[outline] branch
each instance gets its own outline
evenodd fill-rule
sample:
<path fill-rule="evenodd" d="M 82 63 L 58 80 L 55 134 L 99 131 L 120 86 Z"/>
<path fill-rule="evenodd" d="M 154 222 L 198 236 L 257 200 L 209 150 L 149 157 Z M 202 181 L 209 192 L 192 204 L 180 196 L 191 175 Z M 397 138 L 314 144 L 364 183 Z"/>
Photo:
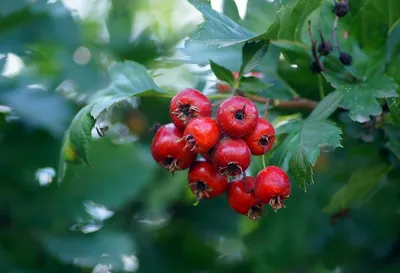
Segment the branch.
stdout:
<path fill-rule="evenodd" d="M 317 52 L 317 42 L 314 37 L 311 24 L 311 22 L 309 19 L 308 24 L 308 30 L 310 35 L 312 46 L 312 53 L 315 63 L 316 61 L 321 71 L 325 71 L 325 69 L 321 61 Z"/>

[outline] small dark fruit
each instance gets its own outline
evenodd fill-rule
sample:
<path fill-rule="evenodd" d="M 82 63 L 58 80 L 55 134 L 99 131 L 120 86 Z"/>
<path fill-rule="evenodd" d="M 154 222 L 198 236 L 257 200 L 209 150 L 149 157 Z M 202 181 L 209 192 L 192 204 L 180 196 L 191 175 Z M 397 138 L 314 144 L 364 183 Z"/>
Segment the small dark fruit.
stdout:
<path fill-rule="evenodd" d="M 348 0 L 342 0 L 344 1 L 339 0 L 338 2 L 335 0 L 334 1 L 334 6 L 332 10 L 332 12 L 336 14 L 339 18 L 344 17 L 350 10 L 348 3 Z"/>
<path fill-rule="evenodd" d="M 340 61 L 343 65 L 348 66 L 352 64 L 353 59 L 351 55 L 347 53 L 343 52 L 341 52 L 339 58 Z"/>
<path fill-rule="evenodd" d="M 313 74 L 317 74 L 322 72 L 321 68 L 318 62 L 319 61 L 314 60 L 313 61 L 310 66 L 310 69 Z"/>
<path fill-rule="evenodd" d="M 326 41 L 322 42 L 321 42 L 318 47 L 318 51 L 320 55 L 325 56 L 329 55 L 330 52 L 332 52 L 332 46 L 330 42 Z"/>

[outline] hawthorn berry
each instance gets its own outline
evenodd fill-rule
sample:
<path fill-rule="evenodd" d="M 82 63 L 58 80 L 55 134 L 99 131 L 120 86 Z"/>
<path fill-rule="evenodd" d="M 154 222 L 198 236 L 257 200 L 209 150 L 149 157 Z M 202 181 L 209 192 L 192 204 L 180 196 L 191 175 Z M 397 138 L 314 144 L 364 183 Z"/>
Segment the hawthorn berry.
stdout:
<path fill-rule="evenodd" d="M 234 96 L 227 99 L 220 104 L 217 110 L 217 120 L 221 130 L 226 134 L 233 137 L 242 137 L 252 132 L 256 126 L 258 117 L 258 112 L 257 108 L 253 102 L 246 98 L 239 96 Z"/>
<path fill-rule="evenodd" d="M 204 161 L 197 161 L 190 167 L 188 175 L 189 188 L 193 192 L 196 197 L 198 201 L 203 198 L 208 199 L 214 198 L 224 193 L 227 187 L 228 183 L 227 178 L 220 174 L 212 164 L 208 162 Z"/>
<path fill-rule="evenodd" d="M 189 149 L 194 152 L 199 153 L 205 153 L 211 149 L 212 147 L 216 145 L 218 141 L 220 136 L 220 132 L 219 127 L 216 121 L 210 117 L 199 117 L 190 121 L 187 125 L 185 129 L 183 134 L 183 138 L 186 143 L 184 149 Z"/>
<path fill-rule="evenodd" d="M 165 125 L 160 127 L 157 131 L 152 141 L 151 148 L 151 153 L 155 161 L 162 167 L 172 172 L 179 170 L 183 170 L 188 168 L 196 161 L 197 154 L 189 150 L 184 149 L 185 144 L 179 140 L 183 137 L 183 134 L 171 123 Z"/>
<path fill-rule="evenodd" d="M 249 148 L 244 140 L 239 138 L 223 137 L 218 143 L 215 149 L 214 162 L 219 172 L 225 176 L 238 176 L 244 173 L 245 170 L 249 167 L 251 159 L 251 153 Z"/>
<path fill-rule="evenodd" d="M 339 18 L 344 17 L 350 10 L 350 8 L 348 4 L 348 0 L 342 0 L 344 1 L 339 0 L 339 2 L 338 2 L 335 0 L 334 1 L 334 6 L 332 10 L 332 12 L 336 14 Z"/>
<path fill-rule="evenodd" d="M 283 201 L 290 196 L 291 190 L 291 186 L 290 181 L 288 176 L 284 170 L 276 166 L 268 166 L 260 171 L 256 177 L 254 192 L 261 202 L 265 203 L 269 203 L 272 208 L 276 211 L 283 207 L 284 207 Z"/>
<path fill-rule="evenodd" d="M 263 212 L 262 208 L 263 204 L 260 202 L 254 193 L 253 190 L 255 182 L 255 177 L 247 176 L 240 179 L 232 181 L 227 188 L 227 197 L 228 203 L 233 210 L 240 214 L 246 215 L 249 219 L 254 220 L 258 220 L 262 216 Z"/>
<path fill-rule="evenodd" d="M 352 64 L 352 61 L 353 59 L 351 55 L 347 53 L 343 52 L 341 52 L 339 56 L 339 59 L 342 64 L 346 66 L 348 66 Z"/>
<path fill-rule="evenodd" d="M 247 144 L 250 150 L 253 155 L 262 155 L 267 153 L 272 147 L 274 143 L 275 139 L 275 130 L 273 126 L 266 120 L 262 118 L 258 118 L 258 121 L 256 127 L 252 133 L 243 138 Z"/>
<path fill-rule="evenodd" d="M 179 130 L 183 131 L 189 121 L 194 118 L 200 116 L 204 116 L 211 117 L 212 113 L 212 106 L 210 100 L 203 94 L 199 90 L 188 88 L 183 90 L 177 94 L 173 97 L 170 103 L 170 116 L 174 124 Z"/>
<path fill-rule="evenodd" d="M 211 149 L 206 152 L 202 153 L 201 154 L 202 157 L 208 162 L 213 163 L 214 161 L 215 150 L 216 146 L 213 146 Z"/>

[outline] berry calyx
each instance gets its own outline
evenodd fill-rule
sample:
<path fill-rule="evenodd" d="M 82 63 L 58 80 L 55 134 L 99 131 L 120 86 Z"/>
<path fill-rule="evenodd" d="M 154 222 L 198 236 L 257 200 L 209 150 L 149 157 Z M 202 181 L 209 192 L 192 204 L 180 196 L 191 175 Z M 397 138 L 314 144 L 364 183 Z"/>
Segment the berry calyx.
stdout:
<path fill-rule="evenodd" d="M 352 64 L 352 61 L 353 59 L 351 55 L 347 53 L 343 52 L 341 52 L 339 56 L 339 59 L 342 64 L 346 66 L 348 66 Z"/>
<path fill-rule="evenodd" d="M 268 166 L 260 171 L 257 176 L 255 183 L 254 192 L 261 202 L 265 203 L 269 203 L 272 208 L 276 211 L 284 207 L 283 201 L 290 196 L 291 190 L 291 186 L 290 181 L 288 176 L 284 170 L 276 166 Z"/>
<path fill-rule="evenodd" d="M 252 133 L 243 138 L 247 144 L 250 150 L 253 155 L 262 155 L 267 153 L 272 147 L 274 143 L 275 139 L 275 130 L 273 126 L 266 120 L 262 118 L 258 118 L 258 121 L 256 127 Z"/>
<path fill-rule="evenodd" d="M 339 2 L 338 2 L 335 0 L 334 1 L 334 6 L 332 10 L 332 12 L 336 14 L 339 18 L 344 17 L 350 10 L 348 3 L 348 0 L 344 0 L 344 1 L 339 0 Z"/>
<path fill-rule="evenodd" d="M 230 136 L 235 137 L 242 137 L 252 132 L 256 126 L 258 117 L 258 112 L 257 108 L 253 102 L 246 98 L 239 96 L 234 96 L 227 99 L 221 103 L 217 110 L 217 120 L 220 127 L 223 132 Z"/>
<path fill-rule="evenodd" d="M 152 141 L 151 148 L 151 153 L 155 161 L 162 167 L 172 172 L 179 170 L 183 170 L 189 168 L 193 164 L 196 159 L 197 155 L 193 152 L 189 150 L 184 150 L 184 143 L 179 140 L 184 136 L 171 122 L 159 128 L 156 133 Z"/>
<path fill-rule="evenodd" d="M 251 154 L 250 150 L 245 141 L 239 138 L 223 137 L 218 143 L 215 149 L 214 162 L 218 170 L 222 175 L 227 176 L 238 176 L 244 174 L 244 171 L 249 167 L 251 159 Z"/>
<path fill-rule="evenodd" d="M 240 179 L 233 181 L 228 185 L 227 192 L 227 199 L 230 206 L 233 210 L 240 214 L 247 215 L 250 220 L 258 220 L 262 216 L 263 212 L 262 205 L 252 190 L 254 187 L 255 181 L 255 177 L 247 176 Z"/>
<path fill-rule="evenodd" d="M 188 180 L 190 189 L 196 197 L 197 201 L 199 201 L 204 198 L 205 199 L 209 199 L 214 198 L 224 193 L 228 185 L 226 177 L 222 176 L 211 163 L 204 161 L 198 161 L 190 167 L 188 175 Z"/>
<path fill-rule="evenodd" d="M 208 151 L 217 144 L 220 136 L 220 132 L 219 127 L 216 121 L 209 117 L 199 117 L 190 121 L 186 127 L 183 134 L 183 139 L 186 143 L 184 149 L 189 149 L 194 152 L 199 153 L 204 153 Z"/>
<path fill-rule="evenodd" d="M 210 100 L 203 94 L 199 90 L 188 88 L 183 90 L 174 96 L 171 101 L 169 110 L 172 121 L 179 130 L 183 131 L 187 124 L 190 120 L 199 116 L 204 116 L 211 117 L 212 113 L 212 106 Z"/>

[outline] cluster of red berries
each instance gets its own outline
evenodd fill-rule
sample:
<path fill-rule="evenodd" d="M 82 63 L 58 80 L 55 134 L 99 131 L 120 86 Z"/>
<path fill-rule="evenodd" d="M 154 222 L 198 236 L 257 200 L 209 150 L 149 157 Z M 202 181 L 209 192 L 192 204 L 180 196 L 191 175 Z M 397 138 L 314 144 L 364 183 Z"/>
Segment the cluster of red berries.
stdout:
<path fill-rule="evenodd" d="M 171 100 L 170 107 L 170 116 L 173 122 L 162 126 L 157 131 L 152 141 L 151 152 L 154 159 L 159 165 L 172 172 L 189 168 L 188 177 L 189 187 L 198 200 L 214 198 L 226 192 L 229 205 L 238 213 L 246 215 L 251 219 L 258 219 L 262 214 L 264 204 L 270 204 L 275 211 L 283 207 L 283 200 L 290 196 L 291 186 L 288 175 L 281 168 L 274 166 L 267 167 L 260 171 L 256 177 L 245 176 L 245 171 L 249 167 L 252 155 L 263 155 L 271 149 L 275 140 L 275 128 L 266 120 L 259 117 L 256 105 L 248 99 L 240 96 L 233 96 L 223 101 L 217 109 L 216 119 L 212 119 L 212 105 L 209 99 L 202 93 L 194 89 L 184 89 Z M 198 154 L 203 157 L 197 160 Z"/>

